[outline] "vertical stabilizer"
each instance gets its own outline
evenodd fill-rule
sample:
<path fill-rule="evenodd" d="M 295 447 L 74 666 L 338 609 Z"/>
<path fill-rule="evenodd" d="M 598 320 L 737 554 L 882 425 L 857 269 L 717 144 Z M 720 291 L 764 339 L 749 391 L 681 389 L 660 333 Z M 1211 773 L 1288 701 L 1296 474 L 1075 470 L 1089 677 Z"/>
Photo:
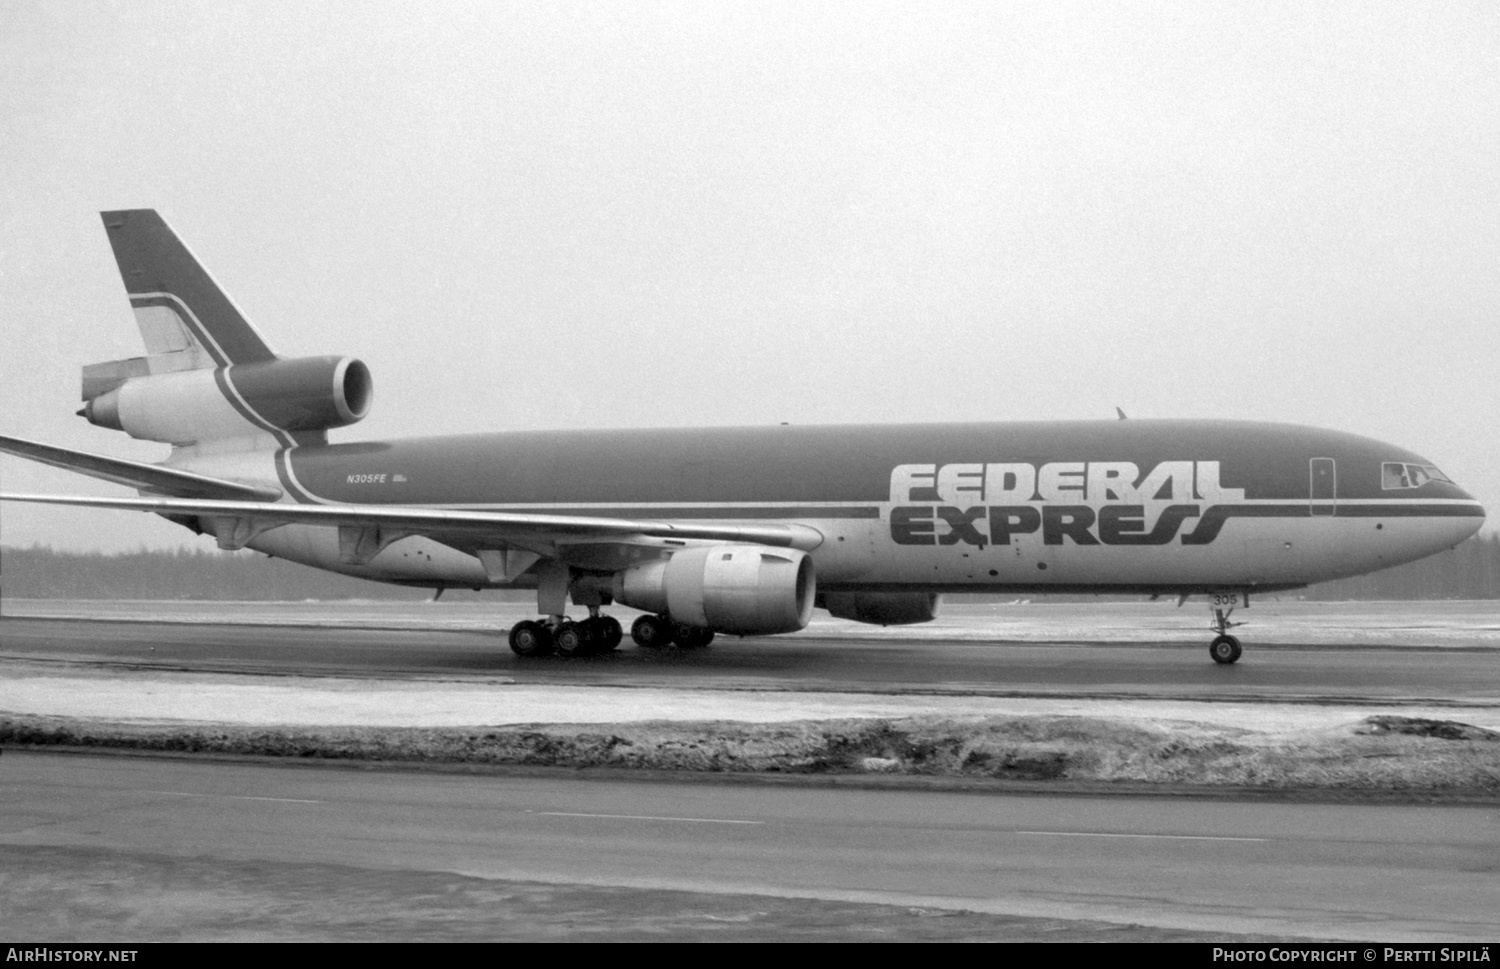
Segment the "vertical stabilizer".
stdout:
<path fill-rule="evenodd" d="M 260 335 L 154 209 L 103 211 L 102 218 L 146 348 L 152 374 L 272 361 L 277 358 Z"/>
<path fill-rule="evenodd" d="M 326 442 L 326 430 L 354 423 L 367 414 L 373 393 L 368 367 L 354 358 L 331 356 L 285 359 L 278 356 L 155 211 L 144 209 L 101 213 L 147 352 L 146 356 L 86 365 L 82 372 L 82 416 L 94 425 L 127 432 L 132 437 L 186 447 L 213 446 L 218 452 L 263 450 Z"/>

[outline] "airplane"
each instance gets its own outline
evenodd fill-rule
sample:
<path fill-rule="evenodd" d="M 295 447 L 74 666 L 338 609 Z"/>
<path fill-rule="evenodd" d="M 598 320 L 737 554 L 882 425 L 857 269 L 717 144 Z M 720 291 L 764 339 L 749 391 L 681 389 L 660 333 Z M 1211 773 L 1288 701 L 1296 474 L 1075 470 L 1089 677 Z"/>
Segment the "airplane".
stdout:
<path fill-rule="evenodd" d="M 350 576 L 426 588 L 535 588 L 538 618 L 513 625 L 508 644 L 521 657 L 605 653 L 623 642 L 622 624 L 601 610 L 615 603 L 643 611 L 630 632 L 639 647 L 705 647 L 717 634 L 770 635 L 805 629 L 815 608 L 858 622 L 895 626 L 934 619 L 943 593 L 1081 593 L 1207 596 L 1213 662 L 1233 665 L 1243 653 L 1230 616 L 1254 594 L 1279 592 L 1401 564 L 1450 548 L 1480 530 L 1483 507 L 1423 456 L 1370 438 L 1296 425 L 1224 420 L 1114 420 L 931 424 L 525 431 L 330 444 L 327 431 L 356 423 L 370 411 L 374 382 L 366 364 L 349 356 L 285 358 L 275 352 L 154 209 L 101 212 L 147 355 L 83 367 L 81 415 L 94 425 L 172 447 L 159 465 L 113 458 L 2 436 L 0 451 L 135 488 L 136 498 L 5 494 L 3 500 L 151 512 L 215 540 L 222 550 L 248 549 Z M 569 599 L 588 618 L 568 618 Z"/>

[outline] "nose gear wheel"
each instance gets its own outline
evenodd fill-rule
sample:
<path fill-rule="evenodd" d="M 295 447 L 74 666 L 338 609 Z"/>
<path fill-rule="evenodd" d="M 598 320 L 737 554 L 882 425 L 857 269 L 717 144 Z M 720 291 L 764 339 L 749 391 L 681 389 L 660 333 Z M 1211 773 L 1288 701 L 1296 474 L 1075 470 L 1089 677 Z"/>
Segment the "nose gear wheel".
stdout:
<path fill-rule="evenodd" d="M 1222 634 L 1213 639 L 1209 648 L 1210 655 L 1216 663 L 1223 665 L 1233 664 L 1240 658 L 1242 651 L 1241 643 L 1236 637 L 1226 634 Z"/>

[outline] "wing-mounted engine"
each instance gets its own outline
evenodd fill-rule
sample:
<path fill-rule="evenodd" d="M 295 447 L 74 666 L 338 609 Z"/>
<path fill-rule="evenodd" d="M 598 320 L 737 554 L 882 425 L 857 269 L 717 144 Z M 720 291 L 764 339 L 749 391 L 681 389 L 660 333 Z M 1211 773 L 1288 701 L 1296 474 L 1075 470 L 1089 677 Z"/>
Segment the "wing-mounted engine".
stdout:
<path fill-rule="evenodd" d="M 353 357 L 325 356 L 269 360 L 218 367 L 153 372 L 152 357 L 98 364 L 83 368 L 83 416 L 95 425 L 126 431 L 132 437 L 184 446 L 210 440 L 248 436 L 260 432 L 291 434 L 317 433 L 355 423 L 368 414 L 374 391 L 368 366 Z"/>
<path fill-rule="evenodd" d="M 614 575 L 612 598 L 628 606 L 669 616 L 675 622 L 732 634 L 753 635 L 792 632 L 805 628 L 810 620 L 816 594 L 813 560 L 803 551 L 746 544 L 684 548 L 668 559 L 639 564 Z"/>
<path fill-rule="evenodd" d="M 940 594 L 921 593 L 844 592 L 831 592 L 818 595 L 817 605 L 828 610 L 834 617 L 883 626 L 913 624 L 932 621 L 938 613 L 941 600 Z"/>

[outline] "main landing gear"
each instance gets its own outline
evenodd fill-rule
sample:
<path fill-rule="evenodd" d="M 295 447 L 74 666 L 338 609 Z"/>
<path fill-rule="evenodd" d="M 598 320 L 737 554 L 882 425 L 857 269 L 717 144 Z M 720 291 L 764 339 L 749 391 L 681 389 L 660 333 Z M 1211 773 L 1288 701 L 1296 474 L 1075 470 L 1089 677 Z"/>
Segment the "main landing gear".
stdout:
<path fill-rule="evenodd" d="M 570 657 L 594 655 L 612 651 L 623 642 L 623 628 L 614 617 L 598 615 L 576 622 L 565 619 L 556 622 L 527 620 L 516 624 L 510 631 L 509 642 L 511 650 L 521 657 L 538 657 L 555 653 Z M 673 622 L 664 616 L 642 615 L 634 623 L 630 633 L 637 646 L 648 649 L 659 649 L 675 644 L 682 649 L 702 648 L 710 644 L 715 635 L 713 630 Z"/>
<path fill-rule="evenodd" d="M 567 657 L 593 655 L 615 650 L 623 640 L 623 630 L 619 620 L 601 614 L 600 609 L 614 600 L 598 581 L 584 581 L 561 562 L 549 559 L 537 564 L 537 610 L 546 618 L 517 623 L 510 631 L 509 645 L 521 657 L 540 657 L 554 652 Z M 676 623 L 666 616 L 647 614 L 639 617 L 632 626 L 631 636 L 640 647 L 651 649 L 664 647 L 676 642 L 681 649 L 707 646 L 714 636 L 713 630 Z M 570 594 L 574 605 L 588 607 L 589 617 L 576 623 L 563 615 Z"/>
<path fill-rule="evenodd" d="M 565 619 L 557 622 L 546 622 L 529 620 L 518 623 L 512 628 L 509 638 L 510 647 L 518 656 L 529 657 L 544 656 L 554 651 L 565 656 L 584 656 L 608 652 L 617 648 L 623 640 L 623 630 L 619 621 L 610 616 L 592 615 L 587 619 L 577 622 Z"/>
<path fill-rule="evenodd" d="M 638 646 L 649 649 L 663 648 L 674 643 L 683 649 L 701 648 L 710 644 L 714 637 L 714 630 L 672 622 L 666 616 L 648 615 L 639 616 L 632 626 L 631 635 Z"/>

